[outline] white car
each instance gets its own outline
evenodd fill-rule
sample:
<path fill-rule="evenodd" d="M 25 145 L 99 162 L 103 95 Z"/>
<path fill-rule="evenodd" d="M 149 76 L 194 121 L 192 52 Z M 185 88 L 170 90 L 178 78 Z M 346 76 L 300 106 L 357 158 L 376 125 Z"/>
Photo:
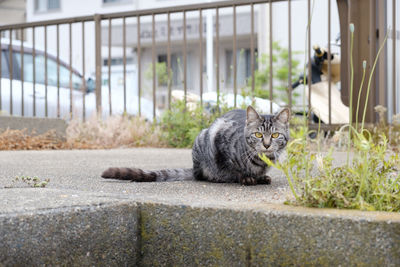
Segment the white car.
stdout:
<path fill-rule="evenodd" d="M 270 106 L 271 108 L 271 102 L 270 100 L 257 97 L 254 97 L 254 103 L 257 110 L 263 114 L 271 114 Z M 221 104 L 228 105 L 226 106 L 230 108 L 234 107 L 234 93 L 229 93 L 227 94 L 221 94 L 220 97 Z M 213 106 L 216 106 L 217 102 L 217 92 L 208 92 L 203 94 L 203 102 L 208 103 Z M 250 96 L 243 97 L 242 95 L 238 94 L 236 96 L 236 105 L 237 107 L 252 105 L 253 101 Z M 275 113 L 281 110 L 281 108 L 277 103 L 272 102 L 272 113 Z"/>
<path fill-rule="evenodd" d="M 12 63 L 13 69 L 12 73 L 13 81 L 10 80 L 10 54 L 9 39 L 1 38 L 1 108 L 2 114 L 22 115 L 22 99 L 23 97 L 24 116 L 30 117 L 34 115 L 33 105 L 35 101 L 35 116 L 40 117 L 45 117 L 45 102 L 46 97 L 45 78 L 45 52 L 35 49 L 35 86 L 33 83 L 33 50 L 31 46 L 24 44 L 23 71 L 23 76 L 24 82 L 22 88 L 21 43 L 13 39 L 12 52 Z M 57 86 L 57 60 L 55 56 L 47 53 L 47 99 L 48 117 L 57 117 L 57 96 L 59 93 L 60 105 L 60 117 L 65 118 L 70 118 L 70 84 L 69 80 L 70 74 L 70 68 L 67 64 L 60 60 L 59 73 L 60 71 L 59 80 L 60 88 L 58 93 Z M 83 82 L 82 75 L 77 71 L 72 68 L 72 102 L 74 116 L 81 113 L 82 107 L 82 96 L 87 93 L 94 90 L 88 86 L 92 84 L 87 82 L 87 87 L 83 91 Z M 12 96 L 12 111 L 10 104 L 11 94 Z"/>
<path fill-rule="evenodd" d="M 24 82 L 22 88 L 21 45 L 19 41 L 13 40 L 12 49 L 13 80 L 10 82 L 10 54 L 9 39 L 1 38 L 1 85 L 0 89 L 1 101 L 0 111 L 2 115 L 10 114 L 20 116 L 22 116 L 22 97 L 24 110 L 23 116 L 30 117 L 34 116 L 39 117 L 45 117 L 46 92 L 45 79 L 45 54 L 42 50 L 35 49 L 35 84 L 33 84 L 33 48 L 28 44 L 24 43 L 24 58 L 23 74 Z M 58 95 L 59 93 L 60 117 L 66 119 L 71 118 L 70 109 L 71 102 L 70 92 L 70 68 L 72 72 L 72 118 L 82 118 L 83 99 L 85 94 L 85 106 L 86 118 L 94 115 L 96 111 L 95 81 L 91 78 L 87 79 L 85 83 L 87 87 L 83 88 L 83 78 L 80 73 L 61 60 L 59 68 L 59 91 L 57 87 L 58 80 L 57 75 L 57 58 L 47 52 L 47 117 L 57 117 Z M 122 67 L 117 66 L 112 68 L 112 114 L 120 114 L 124 113 L 123 83 L 114 81 L 120 81 L 123 76 Z M 137 72 L 135 66 L 127 66 L 127 101 L 127 114 L 138 115 Z M 108 87 L 108 82 L 104 79 L 108 78 L 105 71 L 106 67 L 103 67 L 102 96 L 102 111 L 103 116 L 108 116 L 109 112 Z M 141 97 L 141 115 L 152 121 L 153 117 L 152 102 Z M 10 108 L 11 89 L 12 87 L 12 112 Z M 35 115 L 33 108 L 35 101 Z M 155 114 L 159 115 L 158 110 Z"/>
<path fill-rule="evenodd" d="M 124 71 L 122 65 L 111 66 L 111 106 L 112 114 L 124 114 Z M 138 73 L 135 65 L 126 65 L 126 110 L 127 114 L 137 115 L 139 114 L 138 91 Z M 109 106 L 108 67 L 103 65 L 102 72 L 102 113 L 103 117 L 109 116 L 110 104 Z M 153 102 L 141 96 L 141 116 L 149 120 L 153 120 Z M 95 104 L 95 95 L 91 93 L 86 97 L 94 100 L 88 102 Z M 156 117 L 160 117 L 160 111 L 156 108 Z M 89 107 L 90 111 L 93 107 Z"/>
<path fill-rule="evenodd" d="M 263 99 L 255 96 L 254 100 L 255 108 L 263 114 L 269 114 L 271 113 L 270 109 L 271 103 L 268 99 Z M 203 101 L 204 105 L 211 109 L 215 108 L 217 105 L 217 92 L 209 92 L 203 93 Z M 234 94 L 230 93 L 224 94 L 220 94 L 219 99 L 221 105 L 225 105 L 229 108 L 234 108 Z M 236 99 L 236 103 L 237 109 L 244 105 L 247 106 L 253 104 L 252 98 L 248 96 L 244 97 L 237 93 Z M 200 102 L 200 96 L 196 94 L 192 93 L 187 93 L 187 101 L 190 109 L 190 105 L 194 109 L 194 104 Z M 181 90 L 173 90 L 171 94 L 174 100 L 184 100 L 184 92 Z M 272 113 L 275 113 L 281 110 L 282 107 L 272 101 Z"/>

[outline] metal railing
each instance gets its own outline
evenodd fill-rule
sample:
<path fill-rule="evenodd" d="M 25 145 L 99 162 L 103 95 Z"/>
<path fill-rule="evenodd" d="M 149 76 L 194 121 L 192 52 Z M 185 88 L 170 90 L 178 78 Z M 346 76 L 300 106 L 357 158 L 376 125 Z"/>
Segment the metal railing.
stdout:
<path fill-rule="evenodd" d="M 73 54 L 78 52 L 73 50 L 73 26 L 81 23 L 81 48 L 82 60 L 80 67 L 82 71 L 80 89 L 82 93 L 82 100 L 80 112 L 83 119 L 87 117 L 86 98 L 88 87 L 86 78 L 87 64 L 85 59 L 86 51 L 86 24 L 93 23 L 94 27 L 89 31 L 94 31 L 95 73 L 95 106 L 97 112 L 101 112 L 103 107 L 107 107 L 109 116 L 114 112 L 112 101 L 113 92 L 111 79 L 112 73 L 113 21 L 122 19 L 122 23 L 123 79 L 123 111 L 127 113 L 129 105 L 137 105 L 137 114 L 142 115 L 143 80 L 141 31 L 142 21 L 145 17 L 151 17 L 151 39 L 152 115 L 154 119 L 157 115 L 157 73 L 156 69 L 157 45 L 155 32 L 156 16 L 161 15 L 167 16 L 167 41 L 166 41 L 168 88 L 167 96 L 168 108 L 171 107 L 171 85 L 172 74 L 171 67 L 172 63 L 171 34 L 171 14 L 182 14 L 183 34 L 182 44 L 183 64 L 183 84 L 184 100 L 186 105 L 188 90 L 188 75 L 187 70 L 188 58 L 187 13 L 198 12 L 199 27 L 197 40 L 199 55 L 198 65 L 199 69 L 199 90 L 200 102 L 203 103 L 203 89 L 204 23 L 203 19 L 204 11 L 215 10 L 215 89 L 217 93 L 217 103 L 219 103 L 221 81 L 220 76 L 220 9 L 231 9 L 232 15 L 232 29 L 233 33 L 231 37 L 232 60 L 234 105 L 237 106 L 238 85 L 237 80 L 238 71 L 237 66 L 238 62 L 237 53 L 237 7 L 248 6 L 250 10 L 250 63 L 251 71 L 249 88 L 254 95 L 256 64 L 255 55 L 256 51 L 255 42 L 255 6 L 266 4 L 269 8 L 269 55 L 273 54 L 273 30 L 274 2 L 287 2 L 288 26 L 288 55 L 289 59 L 287 84 L 288 90 L 288 99 L 287 106 L 291 109 L 293 105 L 292 92 L 292 36 L 292 0 L 231 0 L 226 1 L 143 10 L 131 11 L 108 14 L 98 14 L 94 15 L 0 26 L 0 35 L 6 33 L 11 37 L 7 44 L 0 44 L 1 49 L 8 47 L 9 65 L 9 115 L 15 114 L 15 101 L 21 101 L 19 114 L 24 116 L 28 113 L 24 104 L 26 100 L 24 69 L 24 56 L 20 57 L 20 99 L 16 100 L 13 91 L 14 81 L 13 55 L 17 50 L 22 55 L 27 51 L 22 41 L 18 50 L 13 42 L 12 36 L 17 32 L 23 41 L 29 29 L 31 34 L 33 65 L 32 88 L 33 98 L 31 116 L 37 116 L 37 107 L 36 83 L 37 70 L 35 58 L 39 55 L 34 46 L 37 40 L 36 31 L 40 28 L 44 30 L 44 108 L 44 117 L 49 117 L 48 106 L 49 101 L 48 88 L 48 27 L 56 27 L 56 51 L 57 73 L 56 117 L 62 117 L 60 105 L 65 99 L 61 99 L 60 90 L 60 32 L 60 26 L 68 25 L 69 55 L 68 63 L 69 77 L 69 114 L 72 119 L 74 106 L 74 81 Z M 136 49 L 137 83 L 137 103 L 127 102 L 127 23 L 127 19 L 134 19 L 137 35 L 136 47 L 129 47 Z M 358 16 L 360 11 L 356 11 L 338 0 L 342 37 L 342 99 L 348 100 L 349 71 L 347 67 L 349 59 L 348 48 L 348 24 L 353 18 L 346 16 L 340 17 L 345 11 L 350 15 L 349 9 Z M 326 14 L 328 26 L 327 66 L 328 74 L 328 119 L 325 123 L 330 126 L 336 126 L 332 123 L 331 74 L 332 70 L 331 61 L 331 0 L 327 0 L 329 5 Z M 378 102 L 386 103 L 382 97 L 386 92 L 385 61 L 381 60 L 377 77 L 377 86 L 373 85 L 369 110 Z M 396 13 L 393 7 L 392 83 L 393 93 L 392 114 L 396 113 Z M 358 24 L 362 32 L 366 32 L 375 38 L 376 22 L 372 20 L 375 4 L 379 7 L 378 18 L 384 17 L 381 1 L 369 1 L 371 18 L 368 27 Z M 311 33 L 312 0 L 307 0 L 307 17 L 309 22 L 307 26 L 307 62 L 312 62 Z M 271 113 L 273 111 L 274 79 L 273 74 L 274 66 L 273 57 L 269 56 L 269 74 L 268 87 Z M 106 23 L 108 26 L 107 57 L 107 65 L 103 66 L 102 53 L 104 49 L 102 42 L 102 29 Z M 377 42 L 369 46 L 369 70 L 376 53 L 376 48 L 384 40 L 381 33 Z M 107 91 L 102 90 L 102 68 L 107 68 Z M 308 110 L 312 111 L 312 83 L 308 82 Z M 312 81 L 312 65 L 308 64 L 306 81 Z M 108 93 L 108 100 L 105 104 L 102 95 L 104 91 Z M 380 32 L 385 32 L 385 25 L 380 22 L 379 27 Z M 2 109 L 2 90 L 0 86 L 0 109 Z M 3 53 L 0 53 L 0 69 L 2 60 Z M 374 121 L 374 115 L 370 115 L 369 120 Z M 381 97 L 377 101 L 375 91 Z M 356 80 L 355 89 L 360 82 Z M 360 39 L 359 46 L 364 45 Z M 391 3 L 395 7 L 395 0 Z"/>

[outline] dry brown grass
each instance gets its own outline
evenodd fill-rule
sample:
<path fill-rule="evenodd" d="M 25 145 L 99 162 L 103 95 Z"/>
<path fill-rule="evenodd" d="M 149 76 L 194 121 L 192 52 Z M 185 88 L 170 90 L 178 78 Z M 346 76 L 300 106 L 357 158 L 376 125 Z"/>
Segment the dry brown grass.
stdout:
<path fill-rule="evenodd" d="M 115 115 L 103 120 L 96 117 L 91 118 L 85 122 L 83 122 L 76 120 L 71 121 L 67 129 L 67 143 L 73 148 L 82 148 L 86 149 L 97 148 L 132 147 L 141 147 L 145 146 L 158 147 L 164 147 L 166 146 L 165 142 L 161 141 L 161 132 L 158 126 L 155 126 L 150 123 L 145 121 L 144 118 Z"/>
<path fill-rule="evenodd" d="M 30 150 L 53 149 L 59 149 L 63 147 L 65 142 L 56 135 L 54 131 L 50 131 L 44 134 L 37 135 L 33 132 L 34 133 L 28 133 L 26 129 L 22 130 L 13 130 L 7 129 L 2 133 L 0 135 L 0 150 Z"/>
<path fill-rule="evenodd" d="M 70 121 L 68 126 L 66 139 L 62 139 L 56 135 L 55 131 L 50 131 L 43 134 L 29 133 L 26 129 L 22 130 L 12 130 L 8 129 L 0 134 L 0 150 L 33 150 L 56 149 L 99 149 L 125 147 L 165 147 L 166 143 L 161 138 L 161 132 L 158 126 L 155 126 L 141 118 L 124 116 L 113 116 L 103 120 L 94 116 L 85 122 L 77 120 Z"/>

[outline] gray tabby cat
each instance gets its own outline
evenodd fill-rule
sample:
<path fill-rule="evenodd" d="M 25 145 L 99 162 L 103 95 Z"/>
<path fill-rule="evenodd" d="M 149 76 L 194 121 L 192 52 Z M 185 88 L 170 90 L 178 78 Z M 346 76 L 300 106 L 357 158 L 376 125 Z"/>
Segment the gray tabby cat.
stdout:
<path fill-rule="evenodd" d="M 103 172 L 102 177 L 108 179 L 129 180 L 139 182 L 168 181 L 198 180 L 222 183 L 240 183 L 245 185 L 270 184 L 272 179 L 267 175 L 269 166 L 260 159 L 258 154 L 263 153 L 270 159 L 275 161 L 283 151 L 289 139 L 289 123 L 290 113 L 289 109 L 285 109 L 274 115 L 260 115 L 250 105 L 246 110 L 232 110 L 214 121 L 210 127 L 203 130 L 197 137 L 192 149 L 193 169 L 168 169 L 156 171 L 148 171 L 135 168 L 110 168 Z"/>

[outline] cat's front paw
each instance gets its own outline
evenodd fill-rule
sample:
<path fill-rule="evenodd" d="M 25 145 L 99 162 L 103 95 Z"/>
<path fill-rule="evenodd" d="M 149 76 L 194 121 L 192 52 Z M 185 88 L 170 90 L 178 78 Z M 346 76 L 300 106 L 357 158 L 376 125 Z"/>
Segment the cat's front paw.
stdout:
<path fill-rule="evenodd" d="M 240 179 L 240 183 L 243 185 L 255 185 L 257 184 L 257 180 L 251 177 L 243 177 Z"/>
<path fill-rule="evenodd" d="M 271 177 L 267 175 L 260 177 L 257 181 L 258 184 L 269 184 L 267 185 L 271 184 Z"/>

